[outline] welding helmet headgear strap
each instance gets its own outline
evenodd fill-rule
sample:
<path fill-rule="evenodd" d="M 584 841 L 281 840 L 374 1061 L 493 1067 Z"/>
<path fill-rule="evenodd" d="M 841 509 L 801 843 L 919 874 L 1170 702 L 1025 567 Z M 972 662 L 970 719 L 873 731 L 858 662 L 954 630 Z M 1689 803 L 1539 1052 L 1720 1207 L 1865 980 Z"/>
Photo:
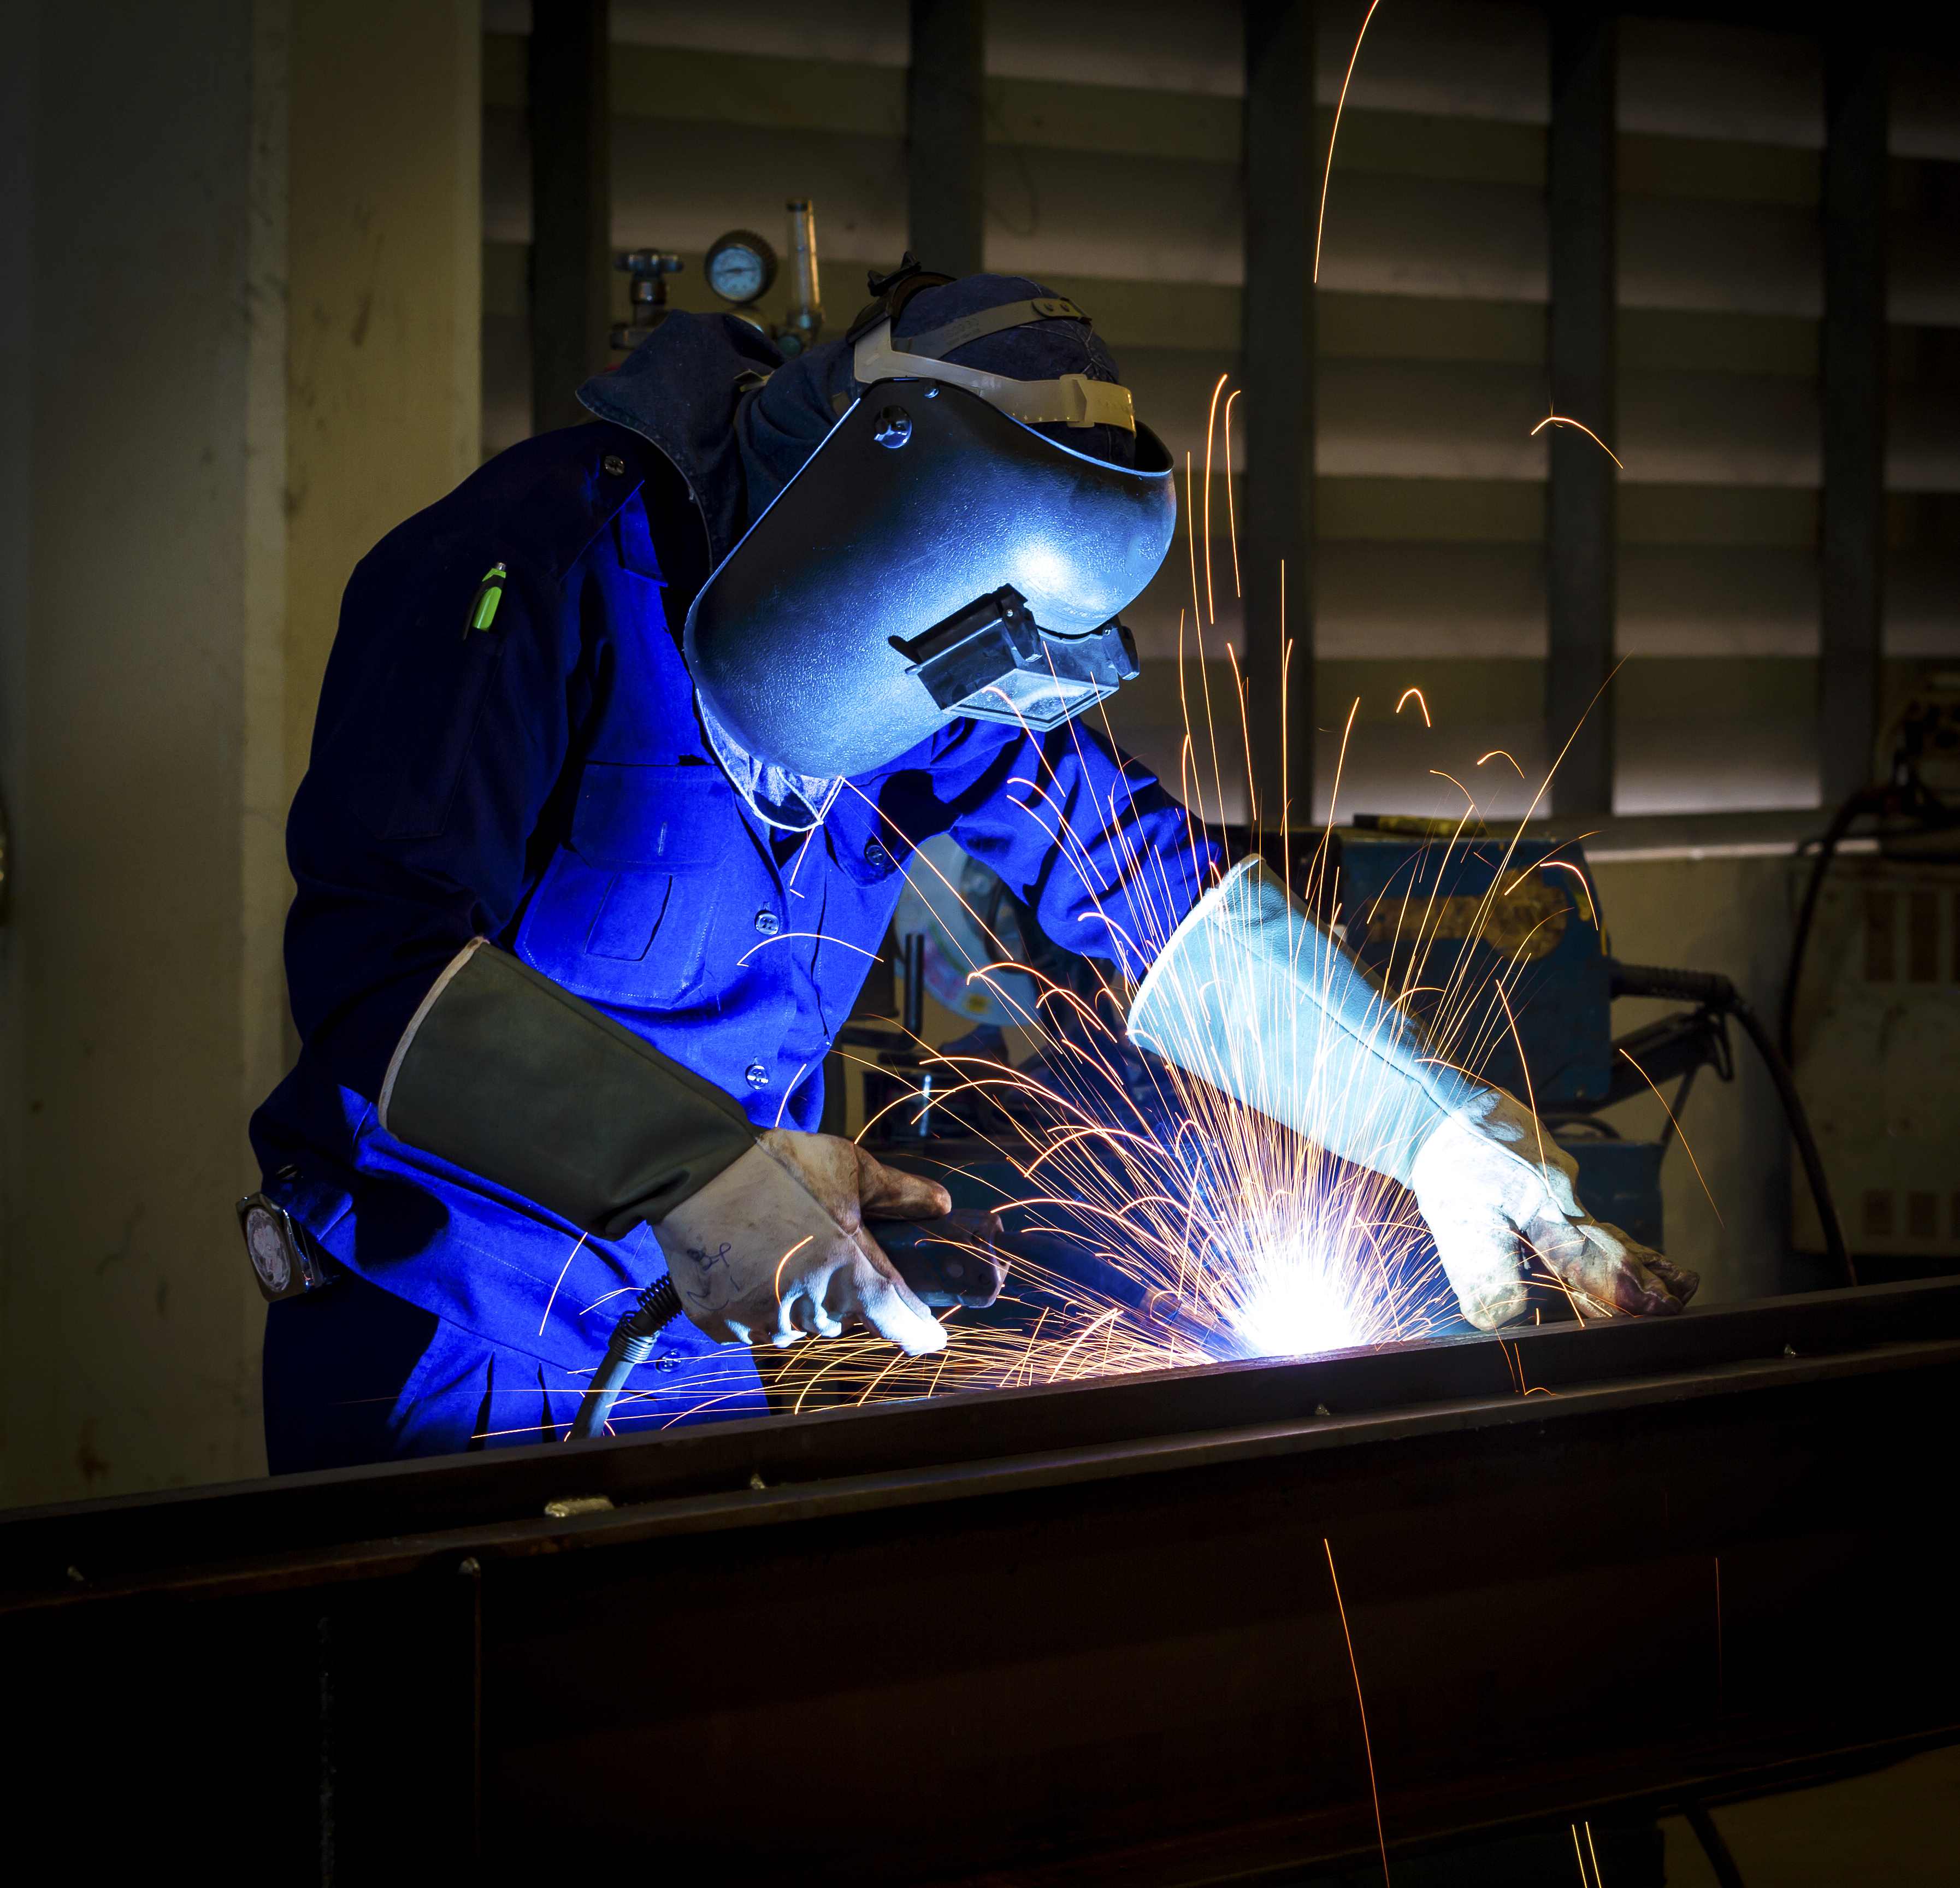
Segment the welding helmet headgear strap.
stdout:
<path fill-rule="evenodd" d="M 997 410 L 1029 426 L 1058 424 L 1083 428 L 1105 424 L 1133 434 L 1136 430 L 1133 398 L 1128 387 L 1077 373 L 1049 380 L 1026 380 L 961 366 L 936 357 L 926 344 L 940 342 L 947 352 L 996 332 L 1040 319 L 1084 320 L 1073 303 L 1054 297 L 988 310 L 907 342 L 893 342 L 889 322 L 878 323 L 856 342 L 853 375 L 864 387 L 887 378 L 915 377 L 960 387 L 984 399 Z"/>
<path fill-rule="evenodd" d="M 1077 451 L 1011 417 L 947 364 L 893 355 L 895 374 L 868 387 L 712 575 L 689 609 L 683 649 L 707 721 L 739 752 L 792 774 L 825 781 L 884 766 L 965 714 L 1050 727 L 1104 696 L 1136 671 L 1133 645 L 1116 617 L 1157 572 L 1175 530 L 1176 501 L 1169 455 L 1147 428 L 1138 429 L 1136 464 L 1120 466 Z M 1042 390 L 1063 384 L 1002 382 L 1002 387 Z"/>

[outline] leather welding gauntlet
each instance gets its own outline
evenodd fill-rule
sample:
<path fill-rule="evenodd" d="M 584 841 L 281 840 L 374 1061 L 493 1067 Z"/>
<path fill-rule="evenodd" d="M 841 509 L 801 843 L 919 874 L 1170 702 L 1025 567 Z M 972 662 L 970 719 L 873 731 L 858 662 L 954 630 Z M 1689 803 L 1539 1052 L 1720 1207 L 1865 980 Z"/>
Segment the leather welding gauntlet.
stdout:
<path fill-rule="evenodd" d="M 859 1322 L 915 1356 L 943 1348 L 944 1329 L 913 1294 L 862 1224 L 866 1211 L 891 1218 L 933 1218 L 950 1209 L 946 1190 L 928 1180 L 886 1167 L 843 1138 L 767 1130 L 753 1148 L 667 1215 L 655 1227 L 688 1317 L 718 1341 L 788 1346 L 804 1336 L 835 1336 Z"/>
<path fill-rule="evenodd" d="M 1571 1189 L 1576 1168 L 1530 1113 L 1503 1091 L 1466 1076 L 1436 1055 L 1414 1021 L 1388 998 L 1256 856 L 1239 863 L 1187 914 L 1138 990 L 1128 1017 L 1132 1041 L 1349 1160 L 1386 1174 L 1414 1192 L 1464 1315 L 1481 1328 L 1494 1329 L 1526 1308 L 1526 1248 L 1569 1288 L 1585 1311 L 1677 1311 L 1698 1281 L 1619 1231 L 1586 1215 Z"/>
<path fill-rule="evenodd" d="M 392 1135 L 527 1198 L 597 1237 L 619 1238 L 643 1220 L 653 1225 L 689 1319 L 719 1342 L 790 1343 L 804 1334 L 835 1335 L 859 1320 L 915 1355 L 943 1345 L 943 1329 L 905 1287 L 861 1224 L 867 1210 L 892 1218 L 931 1218 L 949 1209 L 943 1188 L 884 1167 L 845 1140 L 775 1130 L 758 1134 L 733 1100 L 516 957 L 477 938 L 447 966 L 396 1046 L 380 1100 L 380 1125 Z"/>

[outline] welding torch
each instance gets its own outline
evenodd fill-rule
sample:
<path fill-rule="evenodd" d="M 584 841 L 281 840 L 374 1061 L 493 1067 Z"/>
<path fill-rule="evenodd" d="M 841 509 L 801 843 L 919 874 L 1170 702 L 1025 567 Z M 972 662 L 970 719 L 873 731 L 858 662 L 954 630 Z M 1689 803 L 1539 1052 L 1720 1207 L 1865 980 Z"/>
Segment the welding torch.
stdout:
<path fill-rule="evenodd" d="M 1123 1307 L 1144 1325 L 1165 1335 L 1179 1337 L 1215 1357 L 1234 1355 L 1224 1326 L 1204 1307 L 1160 1288 L 1150 1286 L 1083 1250 L 1080 1242 L 1056 1234 L 1006 1231 L 997 1211 L 956 1208 L 947 1215 L 924 1221 L 868 1219 L 864 1225 L 915 1296 L 929 1308 L 988 1309 L 999 1298 L 1010 1259 L 1023 1259 Z M 644 1290 L 613 1331 L 606 1355 L 584 1396 L 570 1433 L 574 1440 L 600 1436 L 632 1370 L 651 1355 L 660 1330 L 682 1313 L 679 1294 L 669 1276 L 663 1275 Z"/>
<path fill-rule="evenodd" d="M 944 1215 L 924 1221 L 870 1220 L 864 1228 L 877 1243 L 913 1295 L 929 1308 L 986 1308 L 997 1301 L 1005 1278 L 1010 1245 L 996 1213 L 958 1208 Z M 679 1295 L 670 1276 L 663 1275 L 640 1293 L 634 1305 L 616 1326 L 604 1358 L 585 1392 L 569 1434 L 574 1440 L 603 1435 L 612 1408 L 635 1367 L 651 1356 L 661 1330 L 682 1313 Z"/>

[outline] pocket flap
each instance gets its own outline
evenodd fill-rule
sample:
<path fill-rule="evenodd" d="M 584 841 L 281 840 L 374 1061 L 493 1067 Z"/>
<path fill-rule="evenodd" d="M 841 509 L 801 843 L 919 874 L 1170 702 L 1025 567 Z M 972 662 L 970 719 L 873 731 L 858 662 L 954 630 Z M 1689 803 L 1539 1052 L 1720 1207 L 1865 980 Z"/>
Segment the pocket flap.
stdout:
<path fill-rule="evenodd" d="M 724 855 L 733 836 L 735 796 L 720 771 L 711 766 L 641 765 L 593 763 L 585 766 L 568 842 L 578 855 L 594 864 L 676 871 L 705 867 Z"/>

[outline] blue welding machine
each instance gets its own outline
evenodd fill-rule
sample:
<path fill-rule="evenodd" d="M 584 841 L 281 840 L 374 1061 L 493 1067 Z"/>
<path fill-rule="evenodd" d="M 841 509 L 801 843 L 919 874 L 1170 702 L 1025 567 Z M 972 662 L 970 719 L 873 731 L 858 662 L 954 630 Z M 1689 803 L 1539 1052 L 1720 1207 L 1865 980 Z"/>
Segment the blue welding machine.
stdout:
<path fill-rule="evenodd" d="M 1333 886 L 1348 943 L 1385 989 L 1405 999 L 1445 1055 L 1469 1072 L 1507 1089 L 1535 1108 L 1580 1167 L 1576 1190 L 1589 1212 L 1656 1249 L 1663 1246 L 1660 1170 L 1666 1142 L 1623 1140 L 1593 1113 L 1623 1094 L 1612 1027 L 1612 972 L 1597 893 L 1580 848 L 1572 842 L 1461 834 L 1453 824 L 1363 817 L 1336 835 Z"/>

